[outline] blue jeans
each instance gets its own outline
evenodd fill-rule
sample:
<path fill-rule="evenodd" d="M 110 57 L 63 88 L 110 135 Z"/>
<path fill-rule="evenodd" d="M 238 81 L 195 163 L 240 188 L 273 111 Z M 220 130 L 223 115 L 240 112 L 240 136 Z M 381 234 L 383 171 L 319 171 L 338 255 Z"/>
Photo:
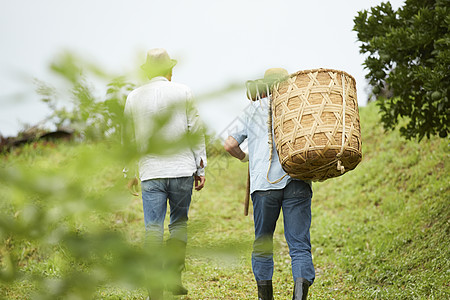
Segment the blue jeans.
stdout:
<path fill-rule="evenodd" d="M 252 195 L 254 216 L 255 234 L 255 240 L 253 245 L 252 262 L 252 268 L 256 280 L 272 280 L 274 266 L 273 257 L 273 236 L 281 208 L 283 212 L 285 237 L 289 248 L 289 253 L 291 257 L 292 273 L 294 280 L 299 277 L 302 277 L 313 283 L 315 276 L 315 272 L 312 260 L 310 239 L 311 207 L 312 190 L 309 184 L 298 180 L 291 180 L 285 188 L 276 190 L 256 191 Z"/>
<path fill-rule="evenodd" d="M 187 243 L 187 229 L 188 213 L 191 200 L 194 179 L 193 175 L 189 177 L 169 178 L 145 180 L 141 182 L 143 204 L 144 218 L 147 235 L 153 241 L 162 244 L 164 232 L 164 222 L 167 209 L 167 198 L 170 206 L 170 221 L 169 226 L 170 238 L 182 241 Z"/>

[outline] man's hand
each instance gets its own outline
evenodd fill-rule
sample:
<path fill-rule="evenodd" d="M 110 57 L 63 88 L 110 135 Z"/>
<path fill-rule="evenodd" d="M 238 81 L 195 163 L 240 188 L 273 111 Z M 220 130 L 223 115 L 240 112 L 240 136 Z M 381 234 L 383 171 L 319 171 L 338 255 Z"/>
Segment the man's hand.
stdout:
<path fill-rule="evenodd" d="M 127 187 L 131 194 L 135 196 L 139 196 L 138 192 L 136 191 L 138 186 L 138 180 L 135 176 L 134 178 L 130 179 L 127 184 Z"/>
<path fill-rule="evenodd" d="M 245 154 L 244 158 L 240 159 L 242 160 L 240 161 L 244 163 L 249 161 L 249 154 L 245 152 L 243 153 Z"/>
<path fill-rule="evenodd" d="M 199 191 L 204 187 L 206 179 L 205 176 L 200 176 L 194 175 L 195 183 L 195 190 L 198 191 Z"/>

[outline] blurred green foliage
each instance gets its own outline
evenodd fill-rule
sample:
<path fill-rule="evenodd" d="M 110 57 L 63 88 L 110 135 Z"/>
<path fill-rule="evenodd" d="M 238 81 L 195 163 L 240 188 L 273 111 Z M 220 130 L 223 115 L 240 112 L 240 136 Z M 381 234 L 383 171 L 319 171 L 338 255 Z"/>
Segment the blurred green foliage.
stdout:
<path fill-rule="evenodd" d="M 71 53 L 63 53 L 55 59 L 51 65 L 51 69 L 58 77 L 63 79 L 66 83 L 68 92 L 65 90 L 61 91 L 42 81 L 37 81 L 37 91 L 43 101 L 47 103 L 53 114 L 48 119 L 58 127 L 69 127 L 75 130 L 86 139 L 91 140 L 100 140 L 106 137 L 113 137 L 120 138 L 121 130 L 124 120 L 123 112 L 126 99 L 129 92 L 134 89 L 136 85 L 128 81 L 123 77 L 117 77 L 111 78 L 93 64 L 85 61 Z M 104 92 L 104 96 L 96 94 Z M 100 86 L 100 91 L 95 90 Z"/>
<path fill-rule="evenodd" d="M 128 205 L 129 197 L 121 171 L 121 162 L 116 158 L 122 156 L 122 146 L 98 142 L 75 148 L 70 145 L 61 145 L 55 148 L 39 145 L 35 149 L 31 144 L 20 151 L 20 158 L 14 159 L 14 154 L 3 161 L 0 172 L 2 204 L 0 215 L 0 237 L 4 244 L 0 251 L 1 255 L 1 263 L 0 282 L 7 285 L 25 281 L 33 285 L 32 293 L 28 295 L 34 299 L 90 299 L 99 286 L 108 283 L 133 286 L 138 288 L 162 285 L 171 279 L 171 274 L 161 275 L 161 271 L 154 266 L 162 260 L 167 258 L 164 253 L 150 247 L 143 247 L 143 236 L 139 234 L 133 238 L 111 225 L 117 217 L 115 215 Z M 49 262 L 49 269 L 45 271 L 23 268 L 29 265 L 28 259 Z M 35 160 L 43 154 L 52 158 L 46 162 Z M 30 253 L 24 253 L 25 249 L 29 249 Z"/>
<path fill-rule="evenodd" d="M 400 131 L 403 137 L 421 139 L 426 136 L 438 135 L 446 138 L 449 132 L 450 114 L 450 68 L 450 2 L 446 0 L 406 0 L 404 6 L 395 11 L 389 2 L 385 2 L 368 10 L 363 10 L 355 17 L 353 30 L 357 32 L 358 39 L 361 43 L 360 52 L 367 55 L 364 65 L 368 72 L 366 76 L 373 88 L 378 104 L 381 109 L 382 121 L 386 129 L 394 129 L 399 123 L 399 118 L 405 118 L 409 121 L 402 125 Z"/>
<path fill-rule="evenodd" d="M 160 269 L 161 262 L 170 260 L 173 253 L 148 245 L 144 246 L 144 226 L 140 223 L 138 232 L 123 231 L 128 219 L 133 221 L 139 217 L 127 211 L 130 199 L 122 173 L 123 167 L 136 164 L 138 158 L 144 153 L 163 154 L 172 153 L 197 144 L 203 132 L 188 133 L 174 139 L 164 135 L 164 128 L 178 109 L 187 109 L 178 105 L 171 106 L 167 111 L 154 117 L 146 149 L 137 148 L 131 123 L 124 115 L 124 106 L 128 93 L 136 86 L 120 77 L 110 78 L 96 66 L 85 63 L 74 55 L 66 53 L 57 58 L 51 67 L 66 86 L 63 91 L 39 81 L 37 91 L 54 112 L 50 119 L 57 126 L 67 126 L 75 129 L 80 138 L 70 144 L 40 143 L 29 144 L 2 154 L 0 172 L 0 198 L 0 239 L 3 245 L 0 249 L 0 288 L 27 284 L 30 288 L 25 294 L 28 299 L 91 299 L 104 284 L 138 289 L 169 285 L 174 278 L 173 273 Z M 105 95 L 98 96 L 94 88 L 104 83 Z M 47 266 L 35 269 L 32 260 Z M 70 101 L 65 100 L 66 88 L 69 92 Z M 117 218 L 124 210 L 126 217 Z"/>

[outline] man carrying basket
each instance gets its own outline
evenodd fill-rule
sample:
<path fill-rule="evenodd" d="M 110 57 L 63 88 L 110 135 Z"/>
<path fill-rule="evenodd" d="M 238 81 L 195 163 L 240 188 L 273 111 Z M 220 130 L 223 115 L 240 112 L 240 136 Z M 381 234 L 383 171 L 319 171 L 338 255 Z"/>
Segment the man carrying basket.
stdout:
<path fill-rule="evenodd" d="M 293 300 L 307 299 L 308 287 L 314 282 L 315 272 L 312 261 L 310 240 L 311 206 L 312 191 L 310 182 L 294 179 L 288 176 L 283 170 L 279 161 L 275 145 L 268 130 L 267 121 L 270 113 L 269 104 L 272 85 L 277 81 L 288 76 L 288 72 L 280 68 L 272 68 L 265 72 L 264 79 L 250 82 L 248 95 L 253 101 L 250 108 L 241 117 L 242 121 L 235 131 L 231 132 L 224 145 L 226 151 L 243 162 L 249 161 L 250 185 L 250 192 L 253 204 L 255 235 L 252 256 L 252 267 L 258 289 L 258 299 L 265 300 L 273 300 L 273 294 L 272 279 L 274 266 L 273 257 L 273 236 L 281 208 L 283 212 L 285 237 L 289 247 L 294 285 Z M 239 147 L 246 138 L 248 142 L 248 155 Z"/>

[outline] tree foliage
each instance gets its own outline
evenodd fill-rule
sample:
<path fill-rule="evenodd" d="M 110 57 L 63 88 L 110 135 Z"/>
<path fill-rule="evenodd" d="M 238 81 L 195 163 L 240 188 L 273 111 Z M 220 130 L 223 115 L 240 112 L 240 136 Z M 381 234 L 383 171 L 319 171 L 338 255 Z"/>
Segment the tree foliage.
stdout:
<path fill-rule="evenodd" d="M 450 115 L 449 95 L 450 77 L 450 36 L 449 32 L 450 24 L 450 0 L 406 0 L 404 6 L 395 11 L 389 2 L 383 3 L 368 10 L 360 11 L 354 20 L 354 29 L 361 44 L 360 53 L 368 54 L 363 66 L 369 71 L 366 77 L 373 88 L 373 92 L 378 98 L 378 103 L 382 115 L 381 119 L 386 129 L 392 129 L 399 123 L 399 119 L 404 118 L 408 120 L 400 129 L 403 136 L 409 139 L 416 138 L 420 140 L 425 136 L 438 135 L 442 138 L 448 136 Z"/>

